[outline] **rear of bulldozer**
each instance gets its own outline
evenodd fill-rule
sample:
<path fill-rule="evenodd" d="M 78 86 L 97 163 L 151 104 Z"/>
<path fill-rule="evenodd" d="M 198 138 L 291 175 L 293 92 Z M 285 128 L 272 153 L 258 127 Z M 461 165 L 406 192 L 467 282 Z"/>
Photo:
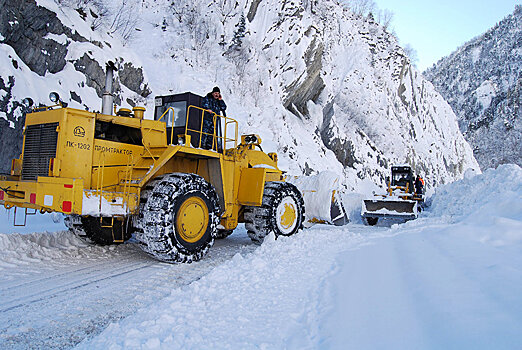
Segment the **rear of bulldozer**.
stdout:
<path fill-rule="evenodd" d="M 38 210 L 42 212 L 60 212 L 66 214 L 91 215 L 95 212 L 108 211 L 114 214 L 123 214 L 137 207 L 138 196 L 128 193 L 125 202 L 114 193 L 110 195 L 105 193 L 103 198 L 97 198 L 101 194 L 92 189 L 93 182 L 101 181 L 99 174 L 92 173 L 94 167 L 101 161 L 99 157 L 103 147 L 126 161 L 134 151 L 131 145 L 123 146 L 111 144 L 101 145 L 94 141 L 95 113 L 69 108 L 58 108 L 43 108 L 27 114 L 24 132 L 23 150 L 20 159 L 13 159 L 10 175 L 1 175 L 0 180 L 0 203 L 7 208 L 15 207 L 27 209 Z M 106 177 L 119 177 L 117 172 L 111 175 L 105 174 Z M 114 180 L 116 186 L 119 181 Z"/>

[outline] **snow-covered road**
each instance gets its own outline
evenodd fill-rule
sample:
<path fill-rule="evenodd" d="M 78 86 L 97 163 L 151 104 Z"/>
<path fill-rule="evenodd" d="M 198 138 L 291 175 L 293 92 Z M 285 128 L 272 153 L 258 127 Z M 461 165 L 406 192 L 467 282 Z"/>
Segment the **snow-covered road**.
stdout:
<path fill-rule="evenodd" d="M 217 243 L 204 260 L 190 265 L 168 265 L 152 260 L 131 243 L 113 247 L 93 247 L 67 232 L 0 235 L 0 348 L 69 348 L 76 345 L 81 349 L 374 349 L 518 349 L 522 348 L 522 199 L 522 168 L 515 166 L 504 166 L 437 189 L 429 209 L 417 220 L 389 227 L 369 227 L 355 223 L 342 227 L 317 225 L 294 236 L 275 239 L 269 236 L 261 246 L 252 245 L 242 226 L 227 239 Z"/>
<path fill-rule="evenodd" d="M 237 253 L 246 254 L 256 249 L 244 231 L 239 231 L 225 240 L 216 243 L 207 259 L 191 265 L 172 265 L 158 262 L 145 254 L 133 243 L 111 247 L 100 247 L 92 246 L 68 232 L 15 235 L 0 235 L 0 244 L 4 251 L 0 255 L 0 349 L 52 348 L 70 348 L 84 339 L 98 334 L 109 324 L 124 318 L 170 294 L 172 290 L 187 285 L 203 276 L 224 261 L 228 260 Z M 5 249 L 12 246 L 12 250 Z"/>
<path fill-rule="evenodd" d="M 389 237 L 376 240 L 363 248 L 340 254 L 338 259 L 339 273 L 331 280 L 327 295 L 321 299 L 320 348 L 333 349 L 522 349 L 522 255 L 519 247 L 508 246 L 498 247 L 483 243 L 464 235 L 461 227 L 423 220 L 387 232 Z"/>

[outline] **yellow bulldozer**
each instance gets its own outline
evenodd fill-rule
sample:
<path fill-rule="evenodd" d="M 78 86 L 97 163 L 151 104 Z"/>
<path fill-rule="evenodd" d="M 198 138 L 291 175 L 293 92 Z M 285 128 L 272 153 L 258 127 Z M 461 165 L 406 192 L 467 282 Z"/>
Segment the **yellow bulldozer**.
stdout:
<path fill-rule="evenodd" d="M 367 224 L 372 226 L 377 224 L 379 219 L 392 219 L 407 220 L 416 219 L 424 201 L 423 194 L 415 192 L 413 171 L 409 165 L 396 165 L 391 167 L 391 179 L 387 179 L 387 189 L 386 194 L 378 195 L 376 193 L 372 199 L 363 199 L 362 204 L 361 216 L 365 219 Z"/>
<path fill-rule="evenodd" d="M 292 235 L 302 228 L 305 212 L 302 194 L 293 184 L 284 181 L 283 173 L 278 167 L 277 154 L 262 152 L 260 136 L 251 134 L 238 137 L 238 124 L 236 120 L 201 109 L 201 97 L 191 93 L 155 97 L 154 120 L 144 119 L 145 107 L 115 110 L 112 91 L 113 67 L 108 64 L 105 93 L 103 97 L 101 113 L 69 108 L 55 93 L 51 94 L 52 106 L 34 107 L 26 116 L 22 154 L 19 159 L 13 159 L 10 174 L 0 176 L 0 203 L 7 208 L 23 208 L 26 216 L 29 211 L 59 212 L 67 215 L 66 224 L 72 230 L 100 244 L 122 243 L 134 234 L 143 250 L 160 260 L 168 262 L 190 262 L 200 260 L 213 244 L 215 239 L 227 236 L 236 228 L 239 222 L 244 222 L 249 236 L 254 242 L 261 242 L 270 233 L 280 236 Z M 203 118 L 211 118 L 214 128 L 212 133 L 207 133 L 203 127 Z M 202 147 L 203 138 L 212 138 L 212 146 L 209 150 Z"/>

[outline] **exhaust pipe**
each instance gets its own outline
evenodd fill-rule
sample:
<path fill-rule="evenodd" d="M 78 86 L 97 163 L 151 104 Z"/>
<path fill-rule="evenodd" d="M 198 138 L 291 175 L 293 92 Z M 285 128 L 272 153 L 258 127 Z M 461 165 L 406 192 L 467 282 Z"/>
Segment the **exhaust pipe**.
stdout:
<path fill-rule="evenodd" d="M 106 65 L 106 75 L 105 88 L 102 99 L 102 114 L 109 115 L 113 115 L 113 111 L 114 97 L 112 93 L 114 71 L 117 70 L 114 63 L 112 61 L 108 61 Z"/>

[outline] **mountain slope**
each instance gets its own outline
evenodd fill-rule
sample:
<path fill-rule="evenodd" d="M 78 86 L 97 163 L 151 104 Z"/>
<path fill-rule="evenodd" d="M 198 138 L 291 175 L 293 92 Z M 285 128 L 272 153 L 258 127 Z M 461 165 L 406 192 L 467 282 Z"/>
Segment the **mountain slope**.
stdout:
<path fill-rule="evenodd" d="M 144 80 L 142 69 L 134 66 L 135 56 L 130 50 L 124 48 L 119 38 L 115 39 L 101 31 L 93 31 L 76 10 L 59 4 L 51 0 L 38 1 L 30 0 L 0 0 L 0 4 L 3 10 L 0 15 L 0 145 L 3 151 L 0 155 L 0 172 L 9 172 L 12 158 L 20 157 L 22 142 L 22 130 L 24 123 L 24 109 L 21 102 L 25 97 L 30 97 L 38 104 L 49 104 L 48 95 L 51 91 L 57 91 L 65 102 L 76 108 L 95 110 L 101 109 L 101 98 L 105 80 L 105 63 L 110 59 L 116 61 L 120 67 L 116 77 L 116 100 L 119 104 L 123 99 L 131 103 L 142 101 L 151 93 Z"/>
<path fill-rule="evenodd" d="M 132 40 L 127 41 L 109 36 L 103 25 L 93 31 L 89 26 L 90 15 L 81 17 L 81 13 L 101 13 L 100 9 L 90 3 L 80 10 L 73 7 L 58 7 L 52 0 L 39 0 L 38 4 L 55 11 L 62 22 L 72 32 L 76 31 L 88 41 L 81 43 L 66 35 L 68 42 L 65 68 L 61 71 L 44 75 L 49 84 L 40 86 L 39 92 L 51 87 L 65 93 L 74 107 L 98 108 L 97 89 L 89 69 L 82 69 L 81 58 L 86 55 L 102 67 L 107 59 L 116 59 L 121 67 L 130 62 L 135 72 L 141 69 L 144 78 L 137 84 L 126 84 L 119 69 L 119 101 L 139 102 L 152 110 L 154 96 L 191 90 L 202 95 L 216 85 L 220 86 L 228 106 L 228 115 L 239 120 L 241 133 L 257 133 L 261 135 L 265 151 L 278 151 L 281 165 L 294 174 L 309 174 L 328 169 L 340 174 L 347 188 L 357 188 L 363 180 L 382 184 L 392 163 L 409 163 L 426 177 L 431 186 L 460 178 L 466 169 L 478 167 L 470 149 L 458 129 L 455 116 L 439 94 L 412 66 L 394 37 L 371 19 L 356 17 L 334 1 L 300 1 L 294 2 L 269 0 L 213 1 L 143 1 L 127 2 L 140 21 L 136 21 Z M 15 84 L 17 91 L 9 101 L 18 101 L 25 96 L 29 84 Z M 22 54 L 16 50 L 12 55 L 26 65 L 24 74 L 36 77 Z M 4 30 L 0 29 L 3 38 L 2 51 L 14 50 Z M 66 74 L 69 84 L 66 88 L 55 83 L 59 74 Z M 1 73 L 5 81 L 14 69 L 10 69 Z M 74 102 L 73 93 L 82 98 L 82 103 Z M 22 119 L 7 114 L 9 122 Z M 65 34 L 59 31 L 51 34 L 60 36 Z"/>
<path fill-rule="evenodd" d="M 446 99 L 458 116 L 461 130 L 474 150 L 474 154 L 482 169 L 493 167 L 507 163 L 522 165 L 522 109 L 520 108 L 522 100 L 522 5 L 517 5 L 514 12 L 484 34 L 470 41 L 449 56 L 443 59 L 423 73 Z"/>

